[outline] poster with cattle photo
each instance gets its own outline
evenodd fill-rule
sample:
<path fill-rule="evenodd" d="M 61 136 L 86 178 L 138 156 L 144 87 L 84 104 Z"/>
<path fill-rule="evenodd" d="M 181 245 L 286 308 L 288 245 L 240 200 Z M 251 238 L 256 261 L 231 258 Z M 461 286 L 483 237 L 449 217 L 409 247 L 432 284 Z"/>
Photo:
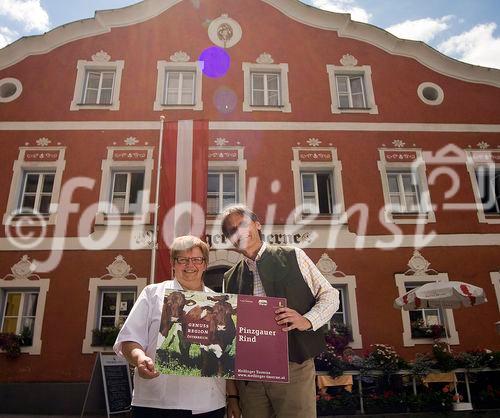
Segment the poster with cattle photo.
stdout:
<path fill-rule="evenodd" d="M 288 343 L 287 334 L 275 322 L 275 309 L 286 306 L 286 299 L 278 298 L 186 291 L 168 289 L 165 293 L 155 362 L 157 370 L 164 374 L 249 380 L 287 383 L 288 379 Z"/>

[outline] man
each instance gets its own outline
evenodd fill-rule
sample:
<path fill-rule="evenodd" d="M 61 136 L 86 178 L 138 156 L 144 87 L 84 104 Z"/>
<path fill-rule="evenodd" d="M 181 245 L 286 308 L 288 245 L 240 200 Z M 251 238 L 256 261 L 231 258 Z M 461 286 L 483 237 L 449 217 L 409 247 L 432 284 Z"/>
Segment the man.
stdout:
<path fill-rule="evenodd" d="M 244 418 L 263 418 L 267 417 L 290 418 L 308 418 L 316 416 L 316 405 L 314 357 L 325 349 L 323 325 L 328 322 L 339 306 L 339 292 L 330 285 L 306 254 L 300 249 L 296 247 L 268 245 L 262 241 L 261 226 L 256 215 L 245 206 L 238 205 L 227 208 L 222 215 L 222 233 L 245 257 L 224 275 L 225 292 L 280 297 L 287 298 L 287 307 L 276 310 L 276 321 L 288 333 L 289 351 L 289 384 L 239 381 L 235 384 L 229 381 L 227 389 L 229 395 L 228 402 L 229 411 L 239 397 Z"/>

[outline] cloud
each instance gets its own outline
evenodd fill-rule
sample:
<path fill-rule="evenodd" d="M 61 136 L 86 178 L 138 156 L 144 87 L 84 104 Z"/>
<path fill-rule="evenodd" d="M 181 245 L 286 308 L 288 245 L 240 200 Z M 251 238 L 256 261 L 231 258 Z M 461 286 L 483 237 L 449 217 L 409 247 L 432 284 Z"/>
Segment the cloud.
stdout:
<path fill-rule="evenodd" d="M 15 31 L 12 30 L 7 27 L 1 27 L 0 25 L 0 48 L 4 47 L 13 41 L 18 35 Z"/>
<path fill-rule="evenodd" d="M 30 31 L 36 30 L 41 31 L 47 31 L 49 28 L 49 17 L 47 12 L 41 5 L 39 0 L 0 0 L 0 14 L 24 25 L 25 30 Z"/>
<path fill-rule="evenodd" d="M 391 26 L 386 29 L 387 31 L 400 38 L 428 42 L 435 38 L 435 36 L 449 28 L 448 22 L 454 17 L 451 15 L 450 15 L 439 18 L 426 18 L 415 20 L 408 20 Z"/>
<path fill-rule="evenodd" d="M 438 45 L 438 49 L 443 53 L 451 56 L 467 63 L 489 67 L 500 68 L 500 38 L 494 36 L 494 32 L 497 27 L 495 23 L 478 24 L 470 30 L 459 35 L 453 36 L 447 40 Z"/>
<path fill-rule="evenodd" d="M 365 10 L 357 5 L 355 0 L 311 0 L 310 3 L 313 6 L 321 9 L 333 12 L 344 13 L 350 13 L 352 19 L 357 21 L 364 22 L 368 22 L 372 15 Z"/>

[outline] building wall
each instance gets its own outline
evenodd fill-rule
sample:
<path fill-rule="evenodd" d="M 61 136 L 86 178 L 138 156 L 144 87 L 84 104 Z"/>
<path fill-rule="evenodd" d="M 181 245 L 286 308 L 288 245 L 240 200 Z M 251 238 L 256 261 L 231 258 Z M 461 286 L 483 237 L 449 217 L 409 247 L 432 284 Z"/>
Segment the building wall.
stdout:
<path fill-rule="evenodd" d="M 209 142 L 211 149 L 224 149 L 216 142 L 222 137 L 230 149 L 242 148 L 247 165 L 243 189 L 257 179 L 254 207 L 270 234 L 286 234 L 285 227 L 294 226 L 295 194 L 292 169 L 293 149 L 335 149 L 342 168 L 341 175 L 345 210 L 365 203 L 368 216 L 364 230 L 362 216 L 357 211 L 338 225 L 320 224 L 296 225 L 298 231 L 318 237 L 298 242 L 316 263 L 325 252 L 338 266 L 339 271 L 356 277 L 357 310 L 363 350 L 375 343 L 389 343 L 407 357 L 429 349 L 429 345 L 404 346 L 401 314 L 391 306 L 398 293 L 394 275 L 406 272 L 414 249 L 419 249 L 435 271 L 448 274 L 449 280 L 462 280 L 485 288 L 489 303 L 453 313 L 460 342 L 455 347 L 461 351 L 479 346 L 500 349 L 494 327 L 499 312 L 490 273 L 499 271 L 500 223 L 479 222 L 477 209 L 449 210 L 444 204 L 476 202 L 464 153 L 500 148 L 498 108 L 500 104 L 500 72 L 457 63 L 417 43 L 399 40 L 381 30 L 347 20 L 341 15 L 327 13 L 290 1 L 246 1 L 180 2 L 161 12 L 160 1 L 153 0 L 119 11 L 102 12 L 98 21 L 77 22 L 38 38 L 25 39 L 0 51 L 0 79 L 13 76 L 23 82 L 22 96 L 9 103 L 0 103 L 0 216 L 6 211 L 13 175 L 13 165 L 23 147 L 42 150 L 36 139 L 49 138 L 51 146 L 66 147 L 62 185 L 77 177 L 90 178 L 92 185 L 75 189 L 70 202 L 80 204 L 74 213 L 70 213 L 66 227 L 56 232 L 54 224 L 47 227 L 46 238 L 34 247 L 22 251 L 8 239 L 7 230 L 16 237 L 21 231 L 0 228 L 0 280 L 25 255 L 40 261 L 50 258 L 52 244 L 64 249 L 57 266 L 38 275 L 50 281 L 41 334 L 42 345 L 40 355 L 24 354 L 14 362 L 0 355 L 0 382 L 83 382 L 89 380 L 95 356 L 82 350 L 89 304 L 89 280 L 106 274 L 106 267 L 120 254 L 139 278 L 150 278 L 150 249 L 136 237 L 152 229 L 152 224 L 119 227 L 119 237 L 105 251 L 84 247 L 85 239 L 96 239 L 117 228 L 90 223 L 90 229 L 78 230 L 83 212 L 99 200 L 102 177 L 101 165 L 111 147 L 126 147 L 124 140 L 133 136 L 138 142 L 133 147 L 152 150 L 153 169 L 149 202 L 154 203 L 161 114 L 168 121 L 203 118 L 210 122 Z M 203 111 L 183 110 L 154 111 L 158 60 L 166 60 L 177 51 L 185 51 L 193 62 L 211 43 L 207 35 L 208 19 L 215 19 L 225 13 L 241 25 L 243 35 L 239 44 L 227 49 L 232 65 L 223 78 L 203 77 Z M 435 221 L 421 225 L 389 223 L 379 216 L 384 199 L 378 162 L 381 150 L 416 150 L 423 151 Z M 118 110 L 69 110 L 75 89 L 77 60 L 88 60 L 102 49 L 114 60 L 124 60 Z M 275 63 L 287 63 L 291 112 L 243 111 L 243 62 L 254 62 L 264 52 L 270 53 Z M 327 65 L 341 66 L 340 61 L 348 53 L 357 59 L 357 66 L 369 65 L 378 114 L 358 113 L 333 114 Z M 417 87 L 423 82 L 434 82 L 444 90 L 443 104 L 429 107 L 418 98 Z M 234 93 L 236 106 L 230 111 L 221 111 L 217 103 L 220 91 Z M 430 158 L 452 144 L 445 155 L 460 154 L 458 162 L 445 161 L 433 166 Z M 437 175 L 442 167 L 452 168 L 461 184 L 452 197 L 446 195 L 453 181 L 446 173 Z M 385 251 L 376 241 L 389 241 L 404 235 L 403 243 Z M 217 221 L 208 216 L 207 232 L 211 237 L 219 233 Z M 40 227 L 24 227 L 21 232 L 39 234 Z M 365 238 L 365 248 L 355 250 L 356 238 Z M 311 137 L 319 141 L 319 148 L 310 144 Z M 66 237 L 65 243 L 52 237 Z M 214 260 L 212 266 L 225 264 Z"/>

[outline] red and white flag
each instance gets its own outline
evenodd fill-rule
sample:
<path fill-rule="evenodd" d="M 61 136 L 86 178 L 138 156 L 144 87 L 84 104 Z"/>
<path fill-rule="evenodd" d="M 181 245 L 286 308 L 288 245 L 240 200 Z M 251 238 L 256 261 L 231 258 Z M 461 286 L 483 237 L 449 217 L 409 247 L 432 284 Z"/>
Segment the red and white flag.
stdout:
<path fill-rule="evenodd" d="M 203 238 L 205 234 L 205 218 L 207 198 L 208 164 L 208 121 L 181 120 L 177 122 L 166 122 L 163 138 L 163 147 L 161 164 L 158 221 L 158 248 L 155 281 L 162 281 L 171 278 L 171 267 L 169 257 L 169 247 L 175 237 L 189 234 Z"/>

